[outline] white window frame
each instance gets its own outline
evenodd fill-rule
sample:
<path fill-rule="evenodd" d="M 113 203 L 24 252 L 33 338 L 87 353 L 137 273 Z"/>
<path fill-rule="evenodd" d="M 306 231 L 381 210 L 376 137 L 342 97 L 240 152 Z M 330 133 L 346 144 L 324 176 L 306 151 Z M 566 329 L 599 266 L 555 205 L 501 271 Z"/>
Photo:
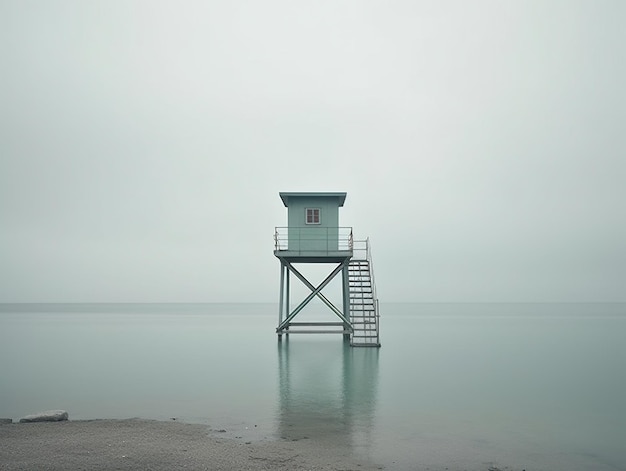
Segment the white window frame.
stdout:
<path fill-rule="evenodd" d="M 321 224 L 321 208 L 305 208 L 305 224 L 310 225 L 317 225 Z M 309 222 L 309 213 L 311 210 L 311 222 Z M 317 222 L 315 222 L 315 216 L 317 213 Z"/>

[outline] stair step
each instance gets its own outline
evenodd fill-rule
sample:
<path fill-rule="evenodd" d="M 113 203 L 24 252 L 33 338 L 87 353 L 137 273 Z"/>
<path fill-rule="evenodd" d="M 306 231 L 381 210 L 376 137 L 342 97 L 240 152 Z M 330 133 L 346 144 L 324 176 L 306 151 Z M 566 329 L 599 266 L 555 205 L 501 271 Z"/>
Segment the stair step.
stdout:
<path fill-rule="evenodd" d="M 378 334 L 378 323 L 377 302 L 374 298 L 371 265 L 369 259 L 353 259 L 349 262 L 348 271 L 349 307 L 350 322 L 353 328 L 353 332 L 351 336 L 351 345 L 357 347 L 379 347 Z"/>

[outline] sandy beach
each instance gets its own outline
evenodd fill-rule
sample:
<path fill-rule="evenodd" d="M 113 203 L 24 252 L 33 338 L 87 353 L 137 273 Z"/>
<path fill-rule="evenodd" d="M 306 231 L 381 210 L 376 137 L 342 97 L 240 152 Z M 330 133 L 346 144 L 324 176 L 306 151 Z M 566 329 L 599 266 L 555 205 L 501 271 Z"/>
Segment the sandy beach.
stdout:
<path fill-rule="evenodd" d="M 342 455 L 341 450 L 327 447 L 308 439 L 298 440 L 269 440 L 250 442 L 220 437 L 218 431 L 212 431 L 205 425 L 188 424 L 175 421 L 156 421 L 136 419 L 122 420 L 99 420 L 8 424 L 0 425 L 0 470 L 8 470 L 165 470 L 347 470 L 366 470 L 383 469 L 383 466 L 366 462 L 355 457 Z"/>
<path fill-rule="evenodd" d="M 305 438 L 266 438 L 234 437 L 226 431 L 212 429 L 206 425 L 184 423 L 176 420 L 164 421 L 137 419 L 111 420 L 112 419 L 51 422 L 0 424 L 0 471 L 49 470 L 150 470 L 154 471 L 179 470 L 265 470 L 370 471 L 379 470 L 402 471 L 524 471 L 531 469 L 538 471 L 608 469 L 619 469 L 592 458 L 568 457 L 558 453 L 548 456 L 527 456 L 522 460 L 504 451 L 502 455 L 510 457 L 498 463 L 486 459 L 481 451 L 461 446 L 453 441 L 447 443 L 435 442 L 416 444 L 415 448 L 405 456 L 396 455 L 387 462 L 373 462 L 364 455 L 357 455 L 333 440 Z M 505 461 L 518 464 L 501 465 Z"/>

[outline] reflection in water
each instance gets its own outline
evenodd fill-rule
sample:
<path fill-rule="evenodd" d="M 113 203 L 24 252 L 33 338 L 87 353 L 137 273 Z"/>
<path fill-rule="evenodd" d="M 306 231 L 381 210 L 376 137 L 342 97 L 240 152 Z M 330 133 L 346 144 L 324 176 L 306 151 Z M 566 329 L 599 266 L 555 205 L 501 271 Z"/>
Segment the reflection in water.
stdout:
<path fill-rule="evenodd" d="M 325 443 L 329 446 L 356 449 L 368 448 L 372 440 L 372 429 L 375 412 L 378 383 L 378 362 L 379 348 L 353 348 L 346 342 L 299 338 L 291 343 L 288 338 L 278 343 L 279 379 L 280 398 L 278 408 L 278 435 L 286 439 L 295 440 L 308 438 Z"/>

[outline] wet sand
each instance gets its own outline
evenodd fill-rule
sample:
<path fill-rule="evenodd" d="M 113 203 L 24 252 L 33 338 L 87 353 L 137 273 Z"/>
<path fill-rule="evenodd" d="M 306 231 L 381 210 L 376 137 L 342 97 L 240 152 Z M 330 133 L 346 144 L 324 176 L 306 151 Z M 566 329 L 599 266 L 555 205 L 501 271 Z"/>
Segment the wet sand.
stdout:
<path fill-rule="evenodd" d="M 267 440 L 251 442 L 220 437 L 218 431 L 212 431 L 205 425 L 188 424 L 175 421 L 156 421 L 136 419 L 122 420 L 102 420 L 0 424 L 0 470 L 184 470 L 367 470 L 384 469 L 384 466 L 367 462 L 350 455 L 345 455 L 345 450 L 329 448 L 311 440 Z"/>

